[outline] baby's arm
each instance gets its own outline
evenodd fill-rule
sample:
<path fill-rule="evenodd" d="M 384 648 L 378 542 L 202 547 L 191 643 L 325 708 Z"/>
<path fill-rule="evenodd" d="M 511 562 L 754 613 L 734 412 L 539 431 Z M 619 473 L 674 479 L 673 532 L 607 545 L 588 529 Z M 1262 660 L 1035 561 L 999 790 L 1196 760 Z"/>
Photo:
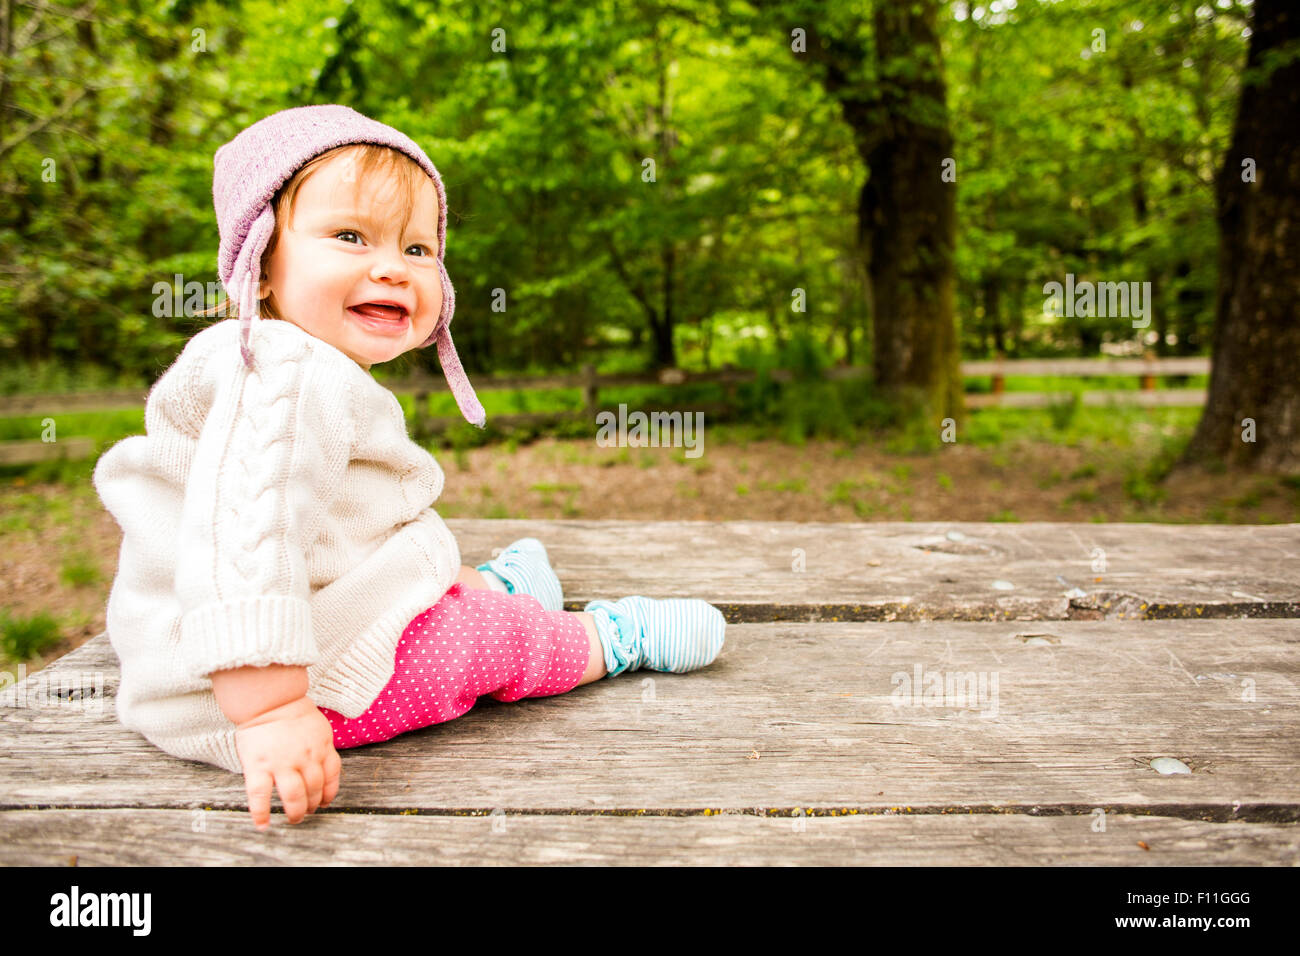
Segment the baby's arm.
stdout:
<path fill-rule="evenodd" d="M 179 658 L 189 678 L 210 678 L 217 704 L 235 726 L 234 741 L 256 823 L 267 821 L 273 789 L 278 789 L 290 823 L 332 799 L 340 765 L 328 719 L 307 696 L 307 669 L 321 660 L 312 626 L 310 550 L 328 509 L 341 493 L 355 440 L 358 397 L 350 382 L 337 380 L 335 360 L 316 355 L 303 337 L 267 335 L 257 348 L 258 369 L 233 375 L 222 372 L 198 376 L 191 401 L 208 415 L 190 461 L 175 548 L 187 558 L 177 566 L 174 587 L 181 613 Z"/>
<path fill-rule="evenodd" d="M 308 689 L 307 667 L 273 664 L 264 667 L 248 666 L 210 673 L 214 693 L 223 712 L 234 724 L 238 725 L 277 707 L 304 696 Z"/>
<path fill-rule="evenodd" d="M 243 768 L 250 813 L 258 829 L 265 829 L 270 822 L 270 803 L 273 789 L 279 789 L 288 823 L 297 823 L 320 806 L 327 806 L 338 793 L 341 762 L 334 748 L 330 723 L 306 695 L 308 687 L 307 667 L 273 664 L 265 666 L 249 666 L 212 672 L 213 691 L 223 712 L 237 726 L 236 743 Z"/>

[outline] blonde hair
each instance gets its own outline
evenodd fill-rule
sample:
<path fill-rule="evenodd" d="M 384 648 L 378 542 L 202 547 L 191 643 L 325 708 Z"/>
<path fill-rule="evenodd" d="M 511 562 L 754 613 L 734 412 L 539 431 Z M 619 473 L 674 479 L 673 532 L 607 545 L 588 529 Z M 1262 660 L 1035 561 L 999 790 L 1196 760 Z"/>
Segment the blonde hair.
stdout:
<path fill-rule="evenodd" d="M 402 206 L 406 211 L 402 226 L 403 232 L 408 227 L 414 210 L 414 199 L 421 182 L 429 176 L 420 165 L 404 153 L 390 147 L 366 143 L 352 143 L 340 146 L 317 155 L 300 167 L 272 198 L 275 225 L 260 262 L 260 277 L 267 278 L 270 260 L 278 244 L 284 223 L 292 220 L 298 191 L 309 176 L 330 159 L 344 152 L 356 151 L 354 198 L 360 195 L 363 184 L 375 173 L 382 173 L 391 182 L 396 182 Z M 193 314 L 206 317 L 222 312 L 226 318 L 239 318 L 238 302 L 227 297 L 215 306 Z M 271 293 L 264 299 L 260 299 L 259 312 L 264 318 L 283 319 Z M 439 212 L 435 208 L 435 224 Z"/>

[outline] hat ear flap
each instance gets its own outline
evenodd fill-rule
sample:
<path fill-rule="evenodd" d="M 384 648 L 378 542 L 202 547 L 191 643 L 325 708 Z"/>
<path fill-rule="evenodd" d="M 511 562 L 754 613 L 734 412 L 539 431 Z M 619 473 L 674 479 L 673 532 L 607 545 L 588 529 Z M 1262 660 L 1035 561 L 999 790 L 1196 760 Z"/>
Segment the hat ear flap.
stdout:
<path fill-rule="evenodd" d="M 234 294 L 239 304 L 240 320 L 240 342 L 241 352 L 246 368 L 253 369 L 252 347 L 252 339 L 255 326 L 261 319 L 257 296 L 261 272 L 261 260 L 274 228 L 274 212 L 268 203 L 254 221 L 242 244 L 233 269 L 232 282 L 235 288 L 227 291 Z"/>
<path fill-rule="evenodd" d="M 472 424 L 480 428 L 484 428 L 486 418 L 485 413 L 464 371 L 451 336 L 449 328 L 443 327 L 436 340 L 439 361 L 457 404 L 464 417 Z"/>
<path fill-rule="evenodd" d="M 439 257 L 438 264 L 442 288 L 442 305 L 436 326 L 429 338 L 423 345 L 427 347 L 435 342 L 441 330 L 449 326 L 455 310 L 455 293 L 443 260 Z"/>

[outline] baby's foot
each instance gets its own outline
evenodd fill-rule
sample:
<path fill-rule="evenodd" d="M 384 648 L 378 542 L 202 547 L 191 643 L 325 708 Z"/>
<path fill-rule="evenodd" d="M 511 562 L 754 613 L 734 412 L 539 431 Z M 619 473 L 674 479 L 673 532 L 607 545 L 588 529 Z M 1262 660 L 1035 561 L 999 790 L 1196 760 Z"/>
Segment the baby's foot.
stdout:
<path fill-rule="evenodd" d="M 584 611 L 592 613 L 603 649 L 607 677 L 644 668 L 657 671 L 683 673 L 706 666 L 716 658 L 725 641 L 725 619 L 717 608 L 700 599 L 651 599 L 641 596 L 630 596 L 617 601 L 594 600 L 585 605 Z"/>
<path fill-rule="evenodd" d="M 525 593 L 535 597 L 546 611 L 563 611 L 563 598 L 561 584 L 550 566 L 548 554 L 541 542 L 534 538 L 525 538 L 512 543 L 497 557 L 476 567 L 476 570 L 494 572 L 505 584 L 509 593 Z"/>

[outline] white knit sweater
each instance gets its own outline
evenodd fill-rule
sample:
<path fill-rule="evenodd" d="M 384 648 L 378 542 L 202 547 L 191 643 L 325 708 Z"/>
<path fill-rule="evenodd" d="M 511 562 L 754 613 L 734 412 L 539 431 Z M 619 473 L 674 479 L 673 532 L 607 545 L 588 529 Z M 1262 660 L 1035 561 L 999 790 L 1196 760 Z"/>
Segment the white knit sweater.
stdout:
<path fill-rule="evenodd" d="M 346 354 L 284 320 L 264 320 L 254 334 L 257 373 L 246 371 L 239 355 L 237 319 L 227 319 L 198 332 L 148 394 L 145 415 L 146 434 L 122 439 L 102 455 L 94 469 L 93 486 L 124 532 L 118 568 L 107 607 L 107 633 L 121 663 L 118 720 L 173 756 L 210 763 L 241 774 L 232 723 L 218 707 L 209 675 L 216 670 L 273 664 L 308 665 L 309 699 L 352 719 L 367 710 L 394 673 L 395 648 L 408 621 L 438 601 L 455 581 L 461 562 L 455 538 L 431 505 L 441 492 L 445 476 L 433 457 L 409 439 L 401 406 L 395 397 Z"/>

